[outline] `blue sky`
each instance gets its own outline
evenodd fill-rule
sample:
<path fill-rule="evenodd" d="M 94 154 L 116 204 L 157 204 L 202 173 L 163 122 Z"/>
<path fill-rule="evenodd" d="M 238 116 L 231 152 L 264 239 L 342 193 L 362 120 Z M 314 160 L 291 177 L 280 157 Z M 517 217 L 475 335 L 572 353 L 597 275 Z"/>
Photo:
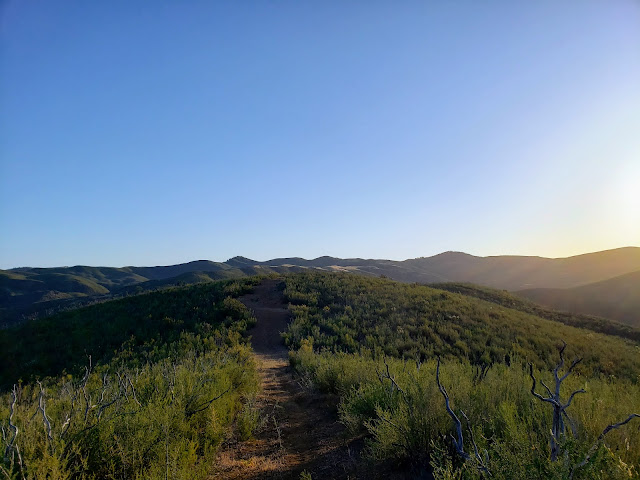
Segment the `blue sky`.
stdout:
<path fill-rule="evenodd" d="M 199 259 L 224 260 L 237 254 L 261 260 L 282 256 L 333 256 L 401 259 L 459 250 L 478 255 L 512 254 L 562 256 L 640 244 L 640 7 L 639 1 L 337 2 L 262 1 L 236 2 L 59 2 L 7 0 L 1 4 L 0 157 L 0 268 L 21 266 L 98 265 L 160 265 Z"/>

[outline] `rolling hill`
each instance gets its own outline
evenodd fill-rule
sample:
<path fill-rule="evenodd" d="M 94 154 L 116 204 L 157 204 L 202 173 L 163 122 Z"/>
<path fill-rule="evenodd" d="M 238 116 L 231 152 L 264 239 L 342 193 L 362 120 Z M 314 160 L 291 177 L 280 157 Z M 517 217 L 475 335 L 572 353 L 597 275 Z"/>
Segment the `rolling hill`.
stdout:
<path fill-rule="evenodd" d="M 564 289 L 552 288 L 545 288 L 527 289 L 514 293 L 540 304 L 555 309 L 569 312 L 596 315 L 616 320 L 640 328 L 640 270 L 607 280 L 577 287 Z"/>
<path fill-rule="evenodd" d="M 452 426 L 439 389 L 439 368 L 454 401 L 478 439 L 495 478 L 565 478 L 611 419 L 625 419 L 637 406 L 640 366 L 637 340 L 551 318 L 539 306 L 502 291 L 465 284 L 440 284 L 435 287 L 345 273 L 333 273 L 307 268 L 303 272 L 270 279 L 254 277 L 212 282 L 209 274 L 181 273 L 176 277 L 201 283 L 112 300 L 0 330 L 0 417 L 14 418 L 22 436 L 18 438 L 23 463 L 33 471 L 51 472 L 51 458 L 64 460 L 52 465 L 70 472 L 82 469 L 102 479 L 143 477 L 166 478 L 168 470 L 183 472 L 174 478 L 211 478 L 211 468 L 221 468 L 222 478 L 303 478 L 301 469 L 318 466 L 313 478 L 334 478 L 336 456 L 324 457 L 328 440 L 333 438 L 344 459 L 365 463 L 375 470 L 407 472 L 407 477 L 376 476 L 364 471 L 354 478 L 416 478 L 415 471 L 451 464 L 444 456 Z M 567 342 L 566 358 L 579 357 L 566 372 L 565 392 L 584 387 L 570 412 L 580 436 L 562 444 L 567 462 L 551 462 L 548 453 L 550 413 L 546 404 L 532 398 L 531 375 L 547 380 L 558 361 L 558 347 Z M 596 457 L 576 479 L 614 478 L 618 465 L 640 466 L 640 429 L 625 428 L 623 437 L 612 435 L 606 441 L 614 455 L 609 462 Z M 293 451 L 297 456 L 310 430 L 327 432 L 305 445 L 305 460 L 291 476 L 226 475 L 228 466 L 253 466 L 269 454 L 269 437 L 278 452 Z M 259 366 L 264 361 L 274 362 L 272 351 L 260 358 L 259 349 L 283 339 L 290 350 L 283 349 L 277 365 Z M 53 425 L 57 450 L 48 456 L 40 454 L 52 443 L 45 426 Z M 256 314 L 277 310 L 287 326 L 283 333 L 272 315 Z M 224 463 L 238 452 L 253 452 L 241 462 Z M 340 437 L 333 428 L 340 421 L 349 437 Z M 19 387 L 21 400 L 14 416 L 12 405 Z M 285 392 L 283 396 L 259 397 L 257 392 Z M 359 446 L 364 438 L 372 456 L 364 456 Z M 62 458 L 73 444 L 78 454 Z M 7 467 L 18 473 L 21 466 L 13 463 Z M 354 437 L 354 450 L 343 439 Z M 43 411 L 43 421 L 32 413 Z"/>
<path fill-rule="evenodd" d="M 442 283 L 428 285 L 431 287 L 483 300 L 504 307 L 568 325 L 629 339 L 640 342 L 640 328 L 628 323 L 615 321 L 609 318 L 581 313 L 572 313 L 565 311 L 560 311 L 543 306 L 528 299 L 509 292 L 471 284 L 461 283 Z"/>
<path fill-rule="evenodd" d="M 348 272 L 368 276 L 383 276 L 403 282 L 418 283 L 465 282 L 513 291 L 537 289 L 570 289 L 640 271 L 640 247 L 627 247 L 617 249 L 557 259 L 526 256 L 499 256 L 481 257 L 459 252 L 446 252 L 434 256 L 398 261 L 393 260 L 352 258 L 347 259 L 325 256 L 310 260 L 296 257 L 258 261 L 238 256 L 223 262 L 201 260 L 170 266 L 139 267 L 131 266 L 119 268 L 82 266 L 51 268 L 20 268 L 0 271 L 0 323 L 9 324 L 23 319 L 102 300 L 175 285 L 205 282 L 222 279 L 238 278 L 249 275 L 316 270 L 334 272 Z M 616 313 L 615 318 L 628 323 L 627 316 Z M 585 313 L 601 315 L 600 310 L 591 310 L 585 307 Z M 532 294 L 546 298 L 550 294 Z M 606 300 L 604 292 L 599 298 Z M 602 309 L 605 313 L 612 310 Z"/>

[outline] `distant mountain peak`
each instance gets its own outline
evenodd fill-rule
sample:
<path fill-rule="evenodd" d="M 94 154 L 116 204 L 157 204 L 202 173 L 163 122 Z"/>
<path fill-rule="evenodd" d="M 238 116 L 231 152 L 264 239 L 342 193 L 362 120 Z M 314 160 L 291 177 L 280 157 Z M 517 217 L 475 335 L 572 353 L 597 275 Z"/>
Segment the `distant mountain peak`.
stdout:
<path fill-rule="evenodd" d="M 457 251 L 446 251 L 439 254 L 437 254 L 431 257 L 431 258 L 436 257 L 447 257 L 445 256 L 454 257 L 476 257 L 473 255 L 469 254 L 465 252 Z"/>
<path fill-rule="evenodd" d="M 227 265 L 236 266 L 244 266 L 255 265 L 259 263 L 261 263 L 243 256 L 236 256 L 234 257 L 229 259 L 225 262 Z"/>

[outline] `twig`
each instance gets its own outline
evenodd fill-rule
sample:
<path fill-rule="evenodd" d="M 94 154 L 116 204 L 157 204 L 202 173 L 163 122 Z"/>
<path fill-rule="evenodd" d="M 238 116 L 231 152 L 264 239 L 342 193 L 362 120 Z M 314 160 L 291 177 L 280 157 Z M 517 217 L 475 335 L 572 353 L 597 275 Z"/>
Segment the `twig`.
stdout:
<path fill-rule="evenodd" d="M 571 471 L 569 476 L 569 480 L 573 478 L 575 471 L 585 466 L 590 460 L 592 455 L 596 452 L 604 438 L 611 430 L 616 429 L 626 424 L 635 418 L 640 418 L 640 414 L 631 413 L 628 418 L 623 421 L 613 424 L 608 425 L 598 437 L 592 446 L 587 453 L 584 459 L 578 464 L 573 467 Z"/>
<path fill-rule="evenodd" d="M 38 410 L 42 413 L 43 421 L 49 442 L 52 449 L 54 448 L 53 445 L 52 429 L 50 421 L 46 414 L 46 408 L 44 396 L 45 391 L 40 381 L 37 381 L 40 388 L 39 398 L 38 403 Z"/>
<path fill-rule="evenodd" d="M 406 392 L 396 383 L 395 376 L 391 376 L 389 366 L 385 358 L 383 356 L 383 362 L 386 368 L 386 373 L 380 373 L 376 367 L 376 372 L 381 383 L 384 383 L 384 379 L 390 380 L 391 384 L 390 394 L 393 394 L 394 388 L 398 390 L 403 396 L 406 400 Z"/>
<path fill-rule="evenodd" d="M 453 437 L 455 447 L 458 454 L 466 460 L 472 458 L 464 450 L 462 427 L 461 421 L 451 408 L 449 396 L 445 388 L 441 383 L 439 374 L 440 370 L 440 359 L 438 356 L 436 374 L 436 379 L 438 387 L 445 400 L 445 406 L 448 413 L 454 422 L 457 436 L 457 439 Z"/>
<path fill-rule="evenodd" d="M 457 439 L 451 435 L 455 447 L 457 452 L 462 458 L 465 461 L 472 460 L 471 455 L 464 451 L 464 442 L 463 438 L 462 425 L 460 420 L 453 410 L 451 409 L 449 396 L 445 388 L 441 383 L 439 374 L 440 370 L 440 360 L 439 356 L 437 360 L 436 377 L 437 385 L 445 400 L 445 406 L 448 413 L 454 422 L 457 436 Z M 469 420 L 465 413 L 461 409 L 461 414 L 467 421 L 467 425 L 475 454 L 475 465 L 478 470 L 490 477 L 491 475 L 485 460 L 481 458 L 477 445 L 475 442 Z"/>
<path fill-rule="evenodd" d="M 212 403 L 220 398 L 232 389 L 231 385 L 229 388 L 217 396 L 201 404 L 197 407 L 195 407 L 195 409 L 185 412 L 186 416 L 189 417 L 199 412 L 204 410 L 209 407 Z"/>

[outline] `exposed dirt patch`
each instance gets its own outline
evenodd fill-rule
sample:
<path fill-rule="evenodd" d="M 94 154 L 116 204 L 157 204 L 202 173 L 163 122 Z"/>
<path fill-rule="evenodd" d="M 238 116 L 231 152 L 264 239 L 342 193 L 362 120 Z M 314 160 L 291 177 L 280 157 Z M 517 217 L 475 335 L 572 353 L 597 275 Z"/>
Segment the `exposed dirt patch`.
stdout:
<path fill-rule="evenodd" d="M 376 478 L 373 473 L 358 463 L 363 440 L 346 437 L 344 426 L 338 422 L 336 397 L 315 392 L 300 385 L 289 366 L 287 348 L 282 344 L 280 333 L 285 330 L 290 319 L 290 315 L 282 294 L 282 280 L 267 280 L 255 289 L 253 293 L 239 299 L 256 314 L 257 323 L 252 332 L 252 342 L 262 378 L 262 391 L 258 398 L 258 405 L 262 412 L 263 424 L 255 438 L 249 441 L 226 445 L 220 455 L 212 479 L 299 479 L 302 471 L 307 471 L 315 479 Z"/>

